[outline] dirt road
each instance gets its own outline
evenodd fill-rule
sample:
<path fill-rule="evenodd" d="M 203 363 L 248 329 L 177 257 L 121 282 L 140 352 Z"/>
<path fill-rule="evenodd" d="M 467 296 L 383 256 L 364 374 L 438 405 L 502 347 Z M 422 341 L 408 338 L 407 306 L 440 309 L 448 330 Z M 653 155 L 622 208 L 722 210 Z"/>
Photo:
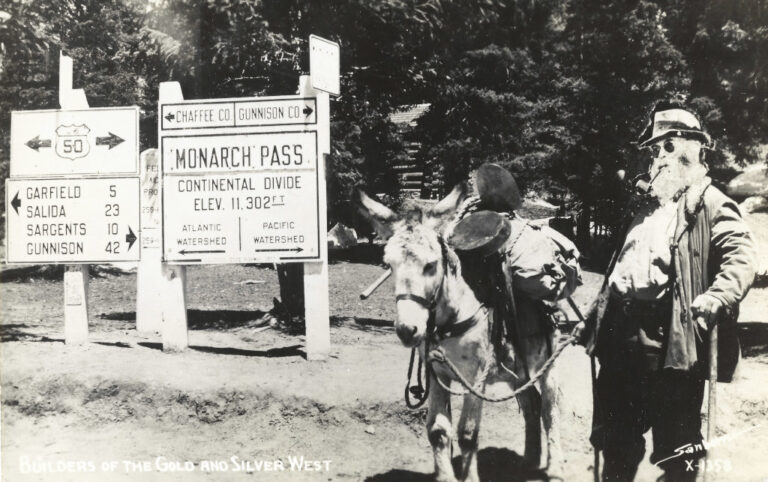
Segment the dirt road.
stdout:
<path fill-rule="evenodd" d="M 135 274 L 108 276 L 92 280 L 90 343 L 77 347 L 63 345 L 62 283 L 55 281 L 21 279 L 0 284 L 2 416 L 2 481 L 135 480 L 145 481 L 230 480 L 333 480 L 412 481 L 430 480 L 433 460 L 423 425 L 425 410 L 408 410 L 401 401 L 409 352 L 399 344 L 392 327 L 394 308 L 391 279 L 367 301 L 358 300 L 358 292 L 381 273 L 381 268 L 365 264 L 341 263 L 331 265 L 332 355 L 326 362 L 306 362 L 302 337 L 253 327 L 279 291 L 274 270 L 237 266 L 189 268 L 190 350 L 179 354 L 162 353 L 159 335 L 143 336 L 135 333 Z M 742 332 L 746 350 L 738 382 L 720 386 L 719 434 L 734 436 L 717 450 L 721 480 L 763 480 L 768 478 L 768 387 L 768 289 L 754 289 L 742 310 Z M 591 481 L 592 456 L 586 439 L 591 418 L 589 362 L 580 347 L 569 347 L 555 366 L 564 392 L 563 444 L 567 459 L 565 480 Z M 522 472 L 519 466 L 523 445 L 522 418 L 515 401 L 485 406 L 480 438 L 480 471 L 482 480 L 539 480 L 545 473 Z M 586 283 L 577 293 L 577 302 L 584 307 L 594 295 L 600 275 L 586 272 Z M 645 461 L 639 480 L 653 480 L 660 472 Z"/>

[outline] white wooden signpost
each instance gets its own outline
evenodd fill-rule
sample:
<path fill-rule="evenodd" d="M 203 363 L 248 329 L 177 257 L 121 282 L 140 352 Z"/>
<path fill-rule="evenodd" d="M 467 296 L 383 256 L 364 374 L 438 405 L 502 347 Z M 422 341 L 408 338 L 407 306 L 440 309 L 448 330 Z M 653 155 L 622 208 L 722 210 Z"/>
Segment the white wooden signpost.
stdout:
<path fill-rule="evenodd" d="M 159 289 L 163 284 L 161 257 L 161 220 L 159 155 L 157 149 L 147 149 L 140 154 L 141 204 L 141 223 L 142 227 L 140 239 L 141 258 L 137 270 L 136 330 L 140 332 L 160 332 L 162 328 L 163 310 L 163 292 Z"/>
<path fill-rule="evenodd" d="M 141 252 L 135 245 L 141 230 L 139 217 L 138 142 L 138 107 L 124 107 L 90 110 L 83 90 L 72 88 L 72 59 L 60 54 L 59 99 L 61 110 L 12 112 L 10 178 L 6 182 L 7 209 L 6 216 L 6 261 L 10 263 L 68 263 L 64 276 L 64 296 L 65 342 L 69 344 L 84 343 L 88 335 L 88 265 L 81 263 L 137 261 Z"/>
<path fill-rule="evenodd" d="M 326 224 L 325 156 L 330 152 L 329 94 L 313 89 L 310 76 L 301 76 L 298 95 L 271 97 L 197 100 L 184 100 L 179 84 L 172 82 L 162 83 L 160 88 L 158 138 L 162 183 L 162 239 L 164 311 L 163 318 L 163 345 L 165 350 L 184 350 L 188 342 L 184 287 L 186 278 L 185 265 L 207 263 L 303 263 L 307 354 L 309 359 L 326 359 L 330 350 Z"/>

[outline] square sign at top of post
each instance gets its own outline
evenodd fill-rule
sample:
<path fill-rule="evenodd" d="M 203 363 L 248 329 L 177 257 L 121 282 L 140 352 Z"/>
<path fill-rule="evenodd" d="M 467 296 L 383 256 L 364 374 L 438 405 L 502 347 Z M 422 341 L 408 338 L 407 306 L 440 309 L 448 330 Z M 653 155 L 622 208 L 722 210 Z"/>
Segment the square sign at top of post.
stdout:
<path fill-rule="evenodd" d="M 310 35 L 309 41 L 310 57 L 310 75 L 313 88 L 338 96 L 340 92 L 340 47 L 338 43 L 314 35 Z"/>
<path fill-rule="evenodd" d="M 126 107 L 71 110 L 14 111 L 11 116 L 10 174 L 12 178 L 47 177 L 95 177 L 121 175 L 138 176 L 138 107 Z"/>

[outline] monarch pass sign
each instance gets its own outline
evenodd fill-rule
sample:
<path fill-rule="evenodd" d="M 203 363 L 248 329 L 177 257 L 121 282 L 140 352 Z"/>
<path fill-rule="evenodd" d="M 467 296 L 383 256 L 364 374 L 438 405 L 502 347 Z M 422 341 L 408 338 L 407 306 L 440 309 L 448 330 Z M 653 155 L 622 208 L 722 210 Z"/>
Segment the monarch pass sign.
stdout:
<path fill-rule="evenodd" d="M 200 263 L 304 262 L 320 260 L 318 141 L 315 98 L 294 97 L 197 101 L 161 105 L 160 147 L 163 178 L 163 257 L 166 262 L 183 264 Z"/>

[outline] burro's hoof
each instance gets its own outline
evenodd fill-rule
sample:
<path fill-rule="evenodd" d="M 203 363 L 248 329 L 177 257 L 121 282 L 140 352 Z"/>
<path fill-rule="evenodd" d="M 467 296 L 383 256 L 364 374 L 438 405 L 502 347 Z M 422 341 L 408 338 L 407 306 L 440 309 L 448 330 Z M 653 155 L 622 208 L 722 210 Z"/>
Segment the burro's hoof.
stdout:
<path fill-rule="evenodd" d="M 452 475 L 446 474 L 435 474 L 435 482 L 458 482 L 456 478 Z"/>
<path fill-rule="evenodd" d="M 559 481 L 563 482 L 565 481 L 562 470 L 559 470 L 555 471 L 547 471 L 547 480 L 552 481 Z"/>
<path fill-rule="evenodd" d="M 522 466 L 523 470 L 530 471 L 537 471 L 541 469 L 540 461 L 540 457 L 524 457 L 522 461 Z"/>

